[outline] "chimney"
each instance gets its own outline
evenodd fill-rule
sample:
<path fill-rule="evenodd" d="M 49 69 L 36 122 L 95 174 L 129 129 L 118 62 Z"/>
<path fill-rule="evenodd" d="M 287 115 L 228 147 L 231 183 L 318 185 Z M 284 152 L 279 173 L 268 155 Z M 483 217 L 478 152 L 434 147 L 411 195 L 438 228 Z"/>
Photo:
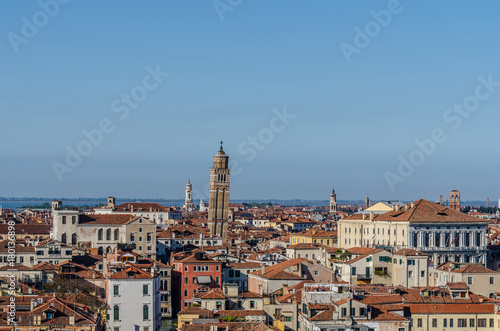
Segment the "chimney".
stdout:
<path fill-rule="evenodd" d="M 414 208 L 415 207 L 415 203 L 413 201 L 411 204 L 411 208 Z"/>
<path fill-rule="evenodd" d="M 399 211 L 400 207 L 399 205 L 395 205 L 395 210 L 398 211 Z"/>
<path fill-rule="evenodd" d="M 374 215 L 374 213 L 372 212 L 370 212 L 370 221 L 373 221 Z"/>
<path fill-rule="evenodd" d="M 103 255 L 103 261 L 102 259 L 103 267 L 103 275 L 105 279 L 107 276 L 108 271 L 107 260 L 106 255 Z"/>
<path fill-rule="evenodd" d="M 153 208 L 151 206 L 150 208 L 150 212 L 153 212 Z"/>
<path fill-rule="evenodd" d="M 266 273 L 265 272 L 265 264 L 262 264 L 261 267 L 262 274 Z"/>
<path fill-rule="evenodd" d="M 74 325 L 75 323 L 75 317 L 74 315 L 70 315 L 69 318 L 69 325 Z"/>
<path fill-rule="evenodd" d="M 134 211 L 134 207 L 133 203 L 130 207 L 132 213 Z"/>
<path fill-rule="evenodd" d="M 366 218 L 366 214 L 362 214 L 362 220 L 365 220 Z"/>

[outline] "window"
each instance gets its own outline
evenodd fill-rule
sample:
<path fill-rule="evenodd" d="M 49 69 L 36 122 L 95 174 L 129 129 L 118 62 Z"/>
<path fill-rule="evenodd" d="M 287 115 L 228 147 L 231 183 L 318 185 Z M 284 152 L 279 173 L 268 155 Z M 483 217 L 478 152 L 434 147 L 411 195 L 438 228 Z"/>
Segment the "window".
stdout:
<path fill-rule="evenodd" d="M 494 277 L 490 277 L 489 280 L 489 284 L 493 285 L 494 283 L 495 285 L 495 281 Z"/>
<path fill-rule="evenodd" d="M 415 265 L 415 260 L 408 260 L 408 265 Z"/>
<path fill-rule="evenodd" d="M 143 320 L 148 320 L 149 318 L 149 309 L 148 305 L 143 305 Z"/>
<path fill-rule="evenodd" d="M 119 319 L 119 306 L 117 305 L 115 305 L 113 309 L 114 321 L 118 321 Z"/>
<path fill-rule="evenodd" d="M 61 242 L 65 244 L 66 244 L 67 240 L 66 235 L 66 233 L 63 233 L 61 237 Z"/>
<path fill-rule="evenodd" d="M 489 327 L 492 328 L 494 327 L 494 319 L 490 318 L 489 321 Z"/>
<path fill-rule="evenodd" d="M 152 233 L 147 233 L 147 241 L 148 243 L 152 242 Z"/>
<path fill-rule="evenodd" d="M 469 325 L 470 327 L 474 327 L 475 323 L 475 319 L 471 318 L 469 321 Z"/>
<path fill-rule="evenodd" d="M 184 293 L 184 297 L 188 297 L 189 295 L 189 294 L 188 290 L 185 290 Z"/>
<path fill-rule="evenodd" d="M 119 287 L 118 285 L 114 285 L 113 289 L 114 293 L 114 296 L 118 296 L 119 294 Z"/>
<path fill-rule="evenodd" d="M 458 327 L 467 327 L 467 324 L 466 319 L 462 318 L 459 318 L 458 321 Z"/>
<path fill-rule="evenodd" d="M 76 216 L 72 216 L 72 224 L 75 224 L 76 222 Z"/>
<path fill-rule="evenodd" d="M 408 276 L 409 278 L 413 278 L 413 271 L 409 271 Z"/>
<path fill-rule="evenodd" d="M 186 277 L 184 279 L 184 284 L 188 284 L 189 283 L 189 279 L 190 278 Z"/>
<path fill-rule="evenodd" d="M 117 241 L 119 240 L 119 231 L 120 230 L 116 229 L 114 231 L 114 240 Z"/>
<path fill-rule="evenodd" d="M 420 317 L 417 321 L 417 327 L 421 327 L 420 328 L 422 327 L 422 320 Z"/>
<path fill-rule="evenodd" d="M 143 295 L 148 295 L 149 293 L 149 289 L 148 291 L 149 286 L 147 284 L 143 284 Z"/>
<path fill-rule="evenodd" d="M 454 325 L 453 321 L 455 320 L 451 319 L 449 321 L 449 326 L 452 327 L 454 326 L 453 323 Z"/>
<path fill-rule="evenodd" d="M 216 283 L 219 284 L 220 280 L 220 278 L 218 277 L 216 277 Z"/>
<path fill-rule="evenodd" d="M 421 277 L 425 277 L 425 271 L 423 271 L 425 270 L 421 271 Z"/>
<path fill-rule="evenodd" d="M 185 266 L 184 269 L 185 272 L 188 272 L 188 266 Z"/>
<path fill-rule="evenodd" d="M 66 224 L 66 216 L 62 216 L 62 224 Z"/>
<path fill-rule="evenodd" d="M 347 314 L 347 308 L 341 308 L 341 316 L 346 316 Z"/>
<path fill-rule="evenodd" d="M 139 229 L 140 234 L 141 233 L 143 229 L 142 228 L 141 226 Z"/>
<path fill-rule="evenodd" d="M 319 271 L 317 270 L 315 270 L 314 273 L 315 276 L 318 276 L 319 275 Z"/>
<path fill-rule="evenodd" d="M 234 270 L 229 270 L 229 277 L 234 277 Z"/>
<path fill-rule="evenodd" d="M 292 317 L 288 316 L 285 316 L 284 318 L 285 322 L 291 322 L 292 321 Z"/>
<path fill-rule="evenodd" d="M 235 277 L 240 277 L 241 275 L 240 271 L 238 270 L 236 270 L 235 273 Z"/>
<path fill-rule="evenodd" d="M 438 319 L 434 318 L 432 320 L 432 327 L 436 328 L 437 326 L 437 320 Z"/>
<path fill-rule="evenodd" d="M 255 307 L 255 301 L 250 301 L 250 309 L 254 309 Z"/>
<path fill-rule="evenodd" d="M 111 240 L 111 229 L 107 229 L 106 232 L 106 239 L 107 241 Z"/>
<path fill-rule="evenodd" d="M 447 319 L 444 319 L 443 322 L 443 327 L 447 327 Z"/>
<path fill-rule="evenodd" d="M 467 283 L 470 285 L 473 284 L 473 277 L 468 277 Z"/>
<path fill-rule="evenodd" d="M 479 327 L 486 327 L 486 319 L 482 318 L 484 319 L 478 319 L 477 322 L 478 322 L 477 325 Z"/>
<path fill-rule="evenodd" d="M 366 316 L 367 314 L 367 309 L 365 308 L 360 308 L 360 316 Z"/>
<path fill-rule="evenodd" d="M 130 241 L 132 244 L 135 240 L 135 233 L 130 233 Z"/>

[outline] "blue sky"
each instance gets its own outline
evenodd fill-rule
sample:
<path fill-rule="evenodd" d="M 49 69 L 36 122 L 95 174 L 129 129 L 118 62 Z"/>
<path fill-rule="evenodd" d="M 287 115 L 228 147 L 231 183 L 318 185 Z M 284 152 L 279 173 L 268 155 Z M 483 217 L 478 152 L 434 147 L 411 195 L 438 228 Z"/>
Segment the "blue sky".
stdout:
<path fill-rule="evenodd" d="M 144 198 L 182 198 L 188 176 L 193 184 L 196 200 L 206 197 L 212 157 L 221 138 L 232 162 L 231 196 L 237 199 L 261 199 L 280 198 L 327 199 L 334 185 L 339 199 L 362 199 L 367 194 L 373 199 L 435 199 L 455 188 L 461 190 L 463 199 L 500 198 L 496 176 L 499 162 L 497 125 L 499 118 L 500 86 L 481 87 L 480 78 L 500 83 L 498 2 L 430 1 L 278 1 L 66 1 L 44 0 L 38 2 L 4 1 L 0 4 L 0 51 L 3 60 L 0 66 L 0 108 L 2 112 L 0 180 L 0 196 L 86 197 L 121 196 Z M 446 111 L 469 100 L 473 107 L 460 122 L 445 119 Z M 423 153 L 414 140 L 427 141 L 438 128 L 446 139 Z M 109 129 L 95 145 L 82 132 L 97 130 L 103 120 Z M 78 162 L 67 163 L 68 149 L 76 151 L 78 147 L 92 147 Z M 138 99 L 133 108 L 120 99 L 134 90 Z M 412 170 L 401 168 L 402 159 L 407 161 L 414 156 Z M 345 57 L 342 46 L 356 47 L 357 51 Z M 473 98 L 479 87 L 483 96 L 476 106 Z M 158 79 L 146 77 L 155 71 L 161 73 Z M 151 89 L 144 90 L 144 79 Z"/>

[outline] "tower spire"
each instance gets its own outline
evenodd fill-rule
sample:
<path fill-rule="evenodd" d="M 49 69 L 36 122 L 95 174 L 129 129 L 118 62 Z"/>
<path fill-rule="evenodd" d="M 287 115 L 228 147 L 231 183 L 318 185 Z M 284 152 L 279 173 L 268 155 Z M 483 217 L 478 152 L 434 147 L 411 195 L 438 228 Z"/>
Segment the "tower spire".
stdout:
<path fill-rule="evenodd" d="M 221 138 L 220 145 L 220 151 L 223 151 L 223 142 Z"/>

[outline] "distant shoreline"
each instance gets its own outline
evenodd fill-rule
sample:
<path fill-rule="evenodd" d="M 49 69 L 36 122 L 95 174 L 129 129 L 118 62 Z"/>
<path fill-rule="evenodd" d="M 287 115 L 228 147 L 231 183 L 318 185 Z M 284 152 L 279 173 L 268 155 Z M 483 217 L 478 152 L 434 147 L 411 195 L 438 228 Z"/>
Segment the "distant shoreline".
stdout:
<path fill-rule="evenodd" d="M 322 200 L 278 199 L 233 199 L 232 203 L 273 203 L 274 205 L 295 206 L 329 206 L 329 200 Z M 2 197 L 0 200 L 0 206 L 9 209 L 18 209 L 24 206 L 31 206 L 40 205 L 46 202 L 49 203 L 55 199 L 49 198 L 12 198 Z M 184 203 L 184 199 L 152 199 L 130 198 L 117 198 L 115 203 L 119 204 L 127 202 L 154 202 L 169 206 L 174 206 L 181 207 Z M 92 205 L 105 204 L 107 200 L 106 198 L 82 198 L 78 199 L 70 198 L 62 198 L 63 204 L 75 206 Z M 337 200 L 338 204 L 343 205 L 356 205 L 360 206 L 364 205 L 364 201 L 360 200 Z M 486 206 L 486 201 L 462 201 L 462 206 L 473 206 L 475 207 Z M 490 206 L 496 206 L 496 202 L 492 204 L 490 200 Z M 375 203 L 380 200 L 374 200 Z M 411 201 L 402 201 L 408 203 Z"/>

